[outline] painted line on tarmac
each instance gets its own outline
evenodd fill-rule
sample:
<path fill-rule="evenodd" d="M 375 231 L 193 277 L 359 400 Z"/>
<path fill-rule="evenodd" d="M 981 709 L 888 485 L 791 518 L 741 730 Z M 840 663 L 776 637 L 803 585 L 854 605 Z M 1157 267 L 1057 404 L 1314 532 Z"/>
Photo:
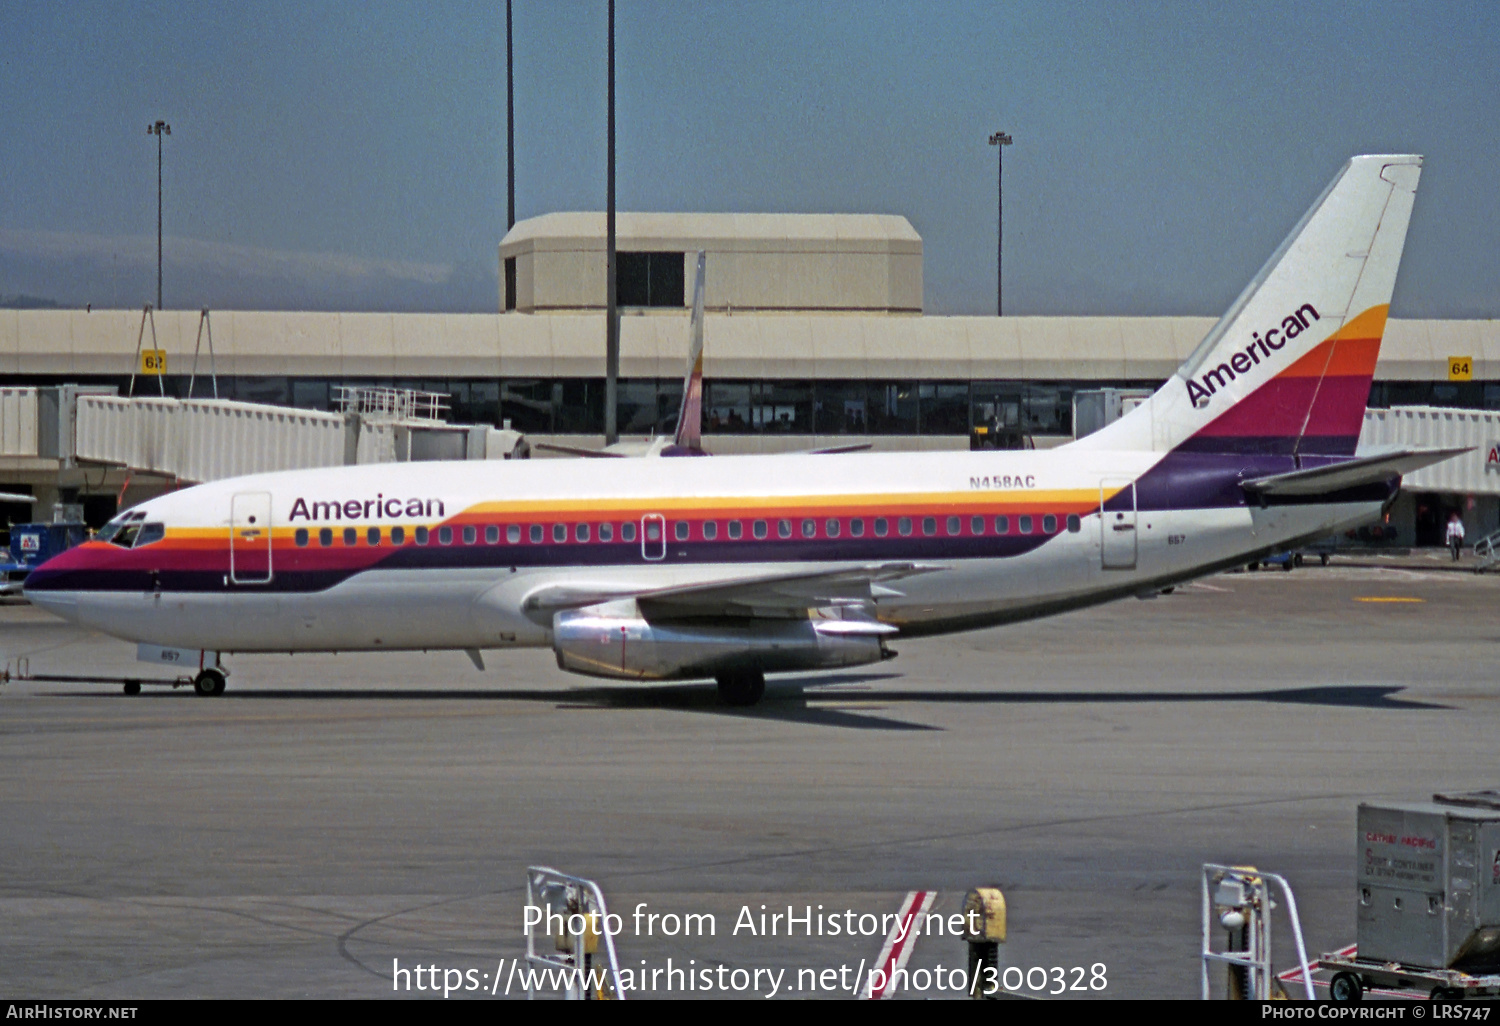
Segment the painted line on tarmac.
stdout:
<path fill-rule="evenodd" d="M 1356 596 L 1353 601 L 1367 603 L 1421 604 L 1426 602 L 1423 598 L 1404 596 Z"/>
<path fill-rule="evenodd" d="M 896 989 L 895 983 L 897 975 L 906 966 L 914 948 L 917 920 L 928 912 L 936 896 L 934 891 L 914 891 L 907 894 L 896 916 L 896 920 L 885 942 L 869 979 L 867 998 L 873 1000 L 884 1000 L 893 997 Z"/>

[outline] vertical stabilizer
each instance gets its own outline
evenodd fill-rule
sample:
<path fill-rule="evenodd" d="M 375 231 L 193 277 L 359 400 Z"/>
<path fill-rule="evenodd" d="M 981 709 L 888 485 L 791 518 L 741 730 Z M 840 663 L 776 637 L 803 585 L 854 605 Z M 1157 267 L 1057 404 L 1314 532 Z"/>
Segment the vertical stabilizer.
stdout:
<path fill-rule="evenodd" d="M 691 450 L 701 450 L 702 399 L 703 393 L 703 342 L 705 273 L 705 251 L 699 251 L 697 257 L 687 368 L 683 390 L 683 398 L 674 437 L 674 445 Z"/>
<path fill-rule="evenodd" d="M 1358 439 L 1423 160 L 1415 155 L 1352 157 L 1201 344 L 1151 400 L 1108 427 L 1073 444 L 1082 448 L 1352 456 Z"/>

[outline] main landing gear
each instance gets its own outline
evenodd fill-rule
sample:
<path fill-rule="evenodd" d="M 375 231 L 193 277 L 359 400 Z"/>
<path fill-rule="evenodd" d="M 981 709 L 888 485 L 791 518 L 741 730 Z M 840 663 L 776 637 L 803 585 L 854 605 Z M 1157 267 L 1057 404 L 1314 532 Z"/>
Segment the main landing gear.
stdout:
<path fill-rule="evenodd" d="M 212 697 L 222 695 L 226 687 L 227 675 L 225 671 L 218 667 L 206 667 L 197 674 L 193 681 L 193 687 L 199 695 Z"/>
<path fill-rule="evenodd" d="M 720 699 L 726 705 L 736 707 L 746 707 L 755 705 L 763 697 L 765 689 L 764 673 L 758 670 L 745 670 L 721 673 L 716 678 Z"/>

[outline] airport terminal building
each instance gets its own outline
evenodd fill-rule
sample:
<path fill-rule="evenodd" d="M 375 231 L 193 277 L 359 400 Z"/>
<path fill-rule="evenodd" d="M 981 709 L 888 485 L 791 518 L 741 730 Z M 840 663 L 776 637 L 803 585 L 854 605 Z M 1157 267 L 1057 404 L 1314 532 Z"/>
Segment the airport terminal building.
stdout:
<path fill-rule="evenodd" d="M 715 453 L 777 451 L 865 440 L 878 449 L 1049 447 L 1072 439 L 1079 393 L 1138 394 L 1165 381 L 1214 324 L 1214 317 L 993 317 L 926 316 L 922 310 L 922 240 L 905 217 L 887 215 L 622 214 L 618 218 L 617 292 L 621 311 L 620 432 L 636 438 L 671 430 L 681 395 L 697 251 L 706 251 L 704 445 Z M 501 270 L 497 314 L 394 314 L 220 311 L 209 314 L 213 352 L 206 345 L 200 311 L 156 311 L 139 347 L 165 353 L 165 367 L 145 374 L 138 350 L 144 318 L 139 310 L 0 310 L 0 387 L 39 388 L 70 383 L 116 387 L 123 394 L 219 398 L 330 411 L 340 386 L 386 386 L 447 394 L 450 420 L 466 424 L 508 425 L 535 440 L 595 446 L 603 441 L 605 246 L 603 213 L 555 213 L 517 223 L 498 247 Z M 1370 407 L 1417 406 L 1500 412 L 1500 321 L 1390 320 L 1371 392 Z M 0 489 L 87 498 L 90 520 L 175 483 L 122 468 L 68 467 L 26 448 L 23 427 L 0 425 Z M 1500 476 L 1482 463 L 1448 491 L 1413 492 L 1392 519 L 1408 524 L 1398 541 L 1425 540 L 1419 528 L 1450 506 L 1487 534 L 1500 520 Z M 1467 418 L 1475 437 L 1488 438 L 1491 417 Z"/>

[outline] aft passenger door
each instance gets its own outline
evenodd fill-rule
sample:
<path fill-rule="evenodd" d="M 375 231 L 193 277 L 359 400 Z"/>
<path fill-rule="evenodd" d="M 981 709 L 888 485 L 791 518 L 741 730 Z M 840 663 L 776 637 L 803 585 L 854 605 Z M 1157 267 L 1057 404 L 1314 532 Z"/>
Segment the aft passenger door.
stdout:
<path fill-rule="evenodd" d="M 266 584 L 272 579 L 272 547 L 271 494 L 262 492 L 234 494 L 231 500 L 230 581 L 236 584 Z"/>
<path fill-rule="evenodd" d="M 1137 565 L 1137 527 L 1135 482 L 1129 479 L 1104 479 L 1100 485 L 1101 567 L 1107 570 L 1134 570 Z"/>

